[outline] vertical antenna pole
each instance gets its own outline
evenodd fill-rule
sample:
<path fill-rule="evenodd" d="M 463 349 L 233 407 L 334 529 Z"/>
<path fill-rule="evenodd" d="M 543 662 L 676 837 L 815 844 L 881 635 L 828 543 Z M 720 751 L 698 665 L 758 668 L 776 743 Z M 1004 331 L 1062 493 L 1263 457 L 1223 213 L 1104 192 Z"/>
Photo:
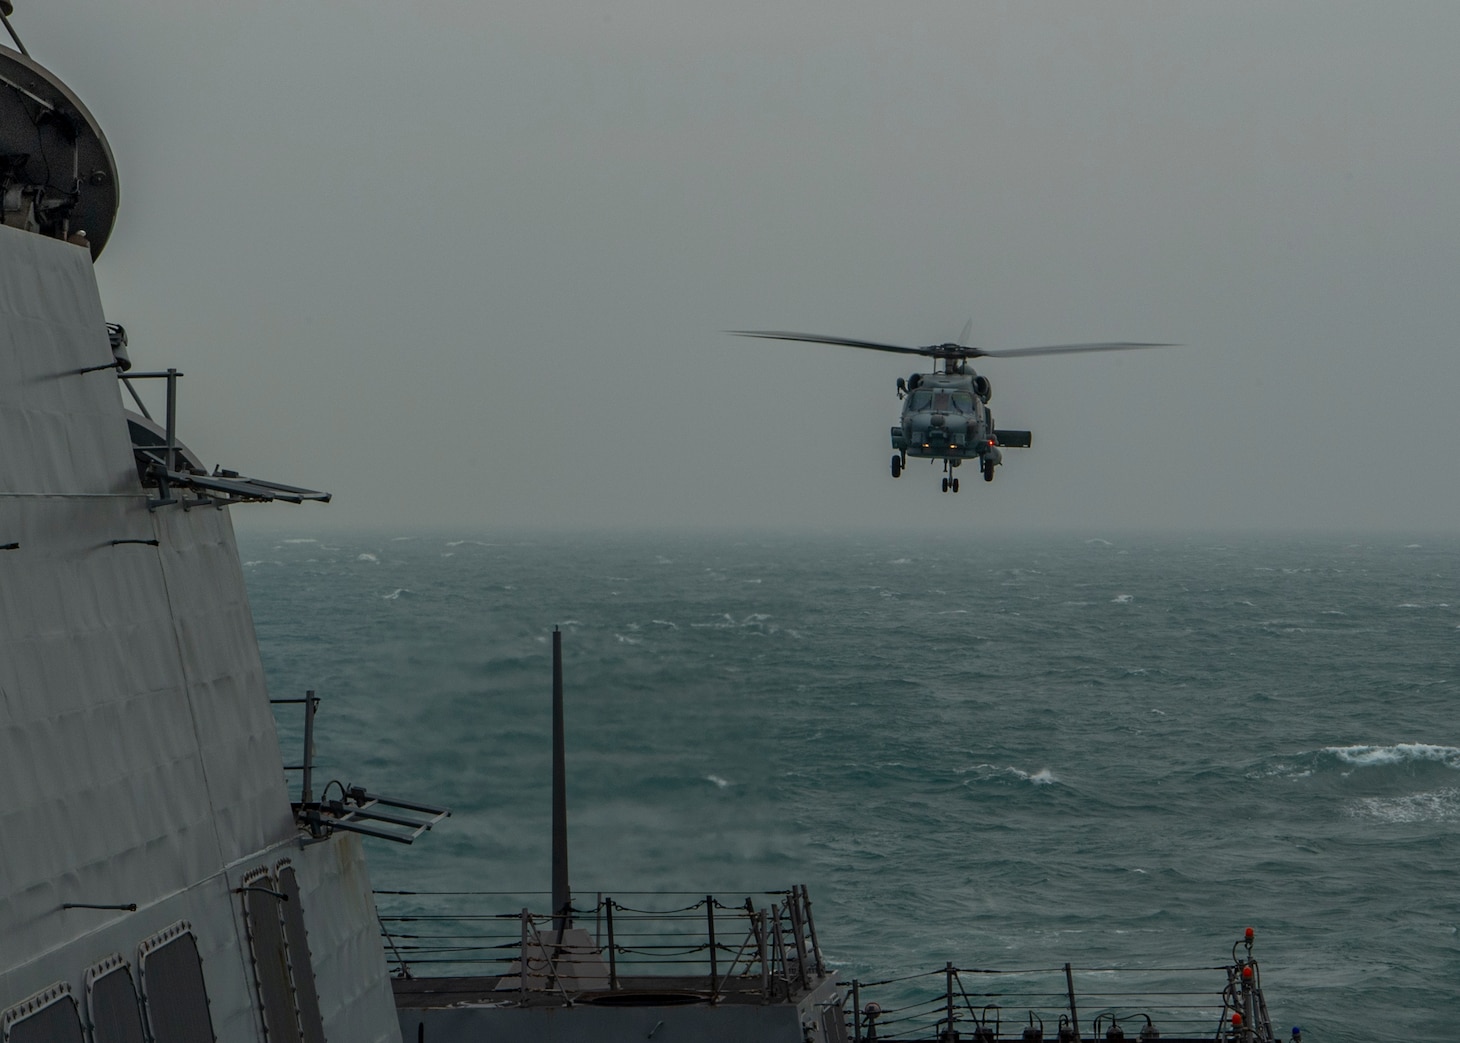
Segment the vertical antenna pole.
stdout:
<path fill-rule="evenodd" d="M 955 971 L 952 963 L 948 962 L 945 967 L 946 982 L 945 1001 L 945 1014 L 946 1028 L 941 1038 L 952 1042 L 958 1038 L 954 1028 L 954 1005 L 953 988 Z"/>
<path fill-rule="evenodd" d="M 614 901 L 609 897 L 604 904 L 607 928 L 610 981 L 610 990 L 617 990 L 619 986 L 616 968 L 616 946 L 613 919 Z"/>
<path fill-rule="evenodd" d="M 787 901 L 787 909 L 790 915 L 792 934 L 798 965 L 798 974 L 802 988 L 809 988 L 807 973 L 807 957 L 800 903 L 799 885 L 793 885 Z"/>
<path fill-rule="evenodd" d="M 1071 965 L 1067 962 L 1063 965 L 1067 986 L 1067 994 L 1071 1017 L 1071 1026 L 1074 1031 L 1076 1040 L 1082 1040 L 1082 1035 L 1077 1015 L 1075 991 L 1073 981 Z"/>
<path fill-rule="evenodd" d="M 779 907 L 774 907 L 775 914 L 771 924 L 772 950 L 772 958 L 780 972 L 778 976 L 785 984 L 786 999 L 791 999 L 792 989 L 788 958 L 782 923 L 782 913 Z"/>
<path fill-rule="evenodd" d="M 174 472 L 177 468 L 176 405 L 177 369 L 169 368 L 166 375 L 166 444 L 166 469 Z"/>
<path fill-rule="evenodd" d="M 525 1007 L 527 999 L 529 956 L 529 941 L 531 925 L 531 916 L 528 908 L 522 908 L 520 915 L 519 981 L 519 1004 Z"/>
<path fill-rule="evenodd" d="M 757 953 L 761 968 L 762 990 L 762 1004 L 771 1003 L 771 981 L 764 912 L 756 912 L 753 908 L 751 899 L 747 898 L 746 907 L 757 946 Z"/>
<path fill-rule="evenodd" d="M 809 936 L 812 953 L 815 963 L 816 972 L 821 975 L 825 975 L 826 971 L 820 950 L 811 910 L 811 903 L 806 885 L 800 884 L 800 891 L 803 915 Z"/>
<path fill-rule="evenodd" d="M 553 669 L 552 739 L 553 747 L 552 804 L 552 879 L 553 929 L 560 934 L 571 925 L 571 898 L 568 863 L 564 721 L 561 632 L 555 626 L 552 637 Z"/>
<path fill-rule="evenodd" d="M 308 805 L 313 801 L 312 784 L 313 731 L 316 703 L 314 690 L 307 690 L 305 698 L 303 776 L 301 798 L 301 804 Z"/>
<path fill-rule="evenodd" d="M 712 989 L 717 988 L 718 976 L 717 944 L 715 930 L 714 907 L 714 900 L 713 895 L 707 895 L 705 900 L 708 930 L 708 938 L 710 965 L 710 977 Z"/>

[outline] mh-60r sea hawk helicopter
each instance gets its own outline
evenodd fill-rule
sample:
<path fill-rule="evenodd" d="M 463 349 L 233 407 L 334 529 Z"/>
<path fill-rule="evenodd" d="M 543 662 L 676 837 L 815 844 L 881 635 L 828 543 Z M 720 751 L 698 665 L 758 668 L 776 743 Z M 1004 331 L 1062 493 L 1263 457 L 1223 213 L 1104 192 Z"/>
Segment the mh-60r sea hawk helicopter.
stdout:
<path fill-rule="evenodd" d="M 986 483 L 993 480 L 995 467 L 1002 463 L 1001 447 L 1028 448 L 1033 437 L 1029 430 L 998 429 L 987 406 L 992 393 L 991 381 L 968 366 L 968 360 L 981 357 L 1004 358 L 1176 346 L 1162 343 L 1113 342 L 1054 345 L 994 351 L 967 345 L 973 321 L 965 325 L 960 342 L 914 347 L 836 337 L 780 331 L 731 331 L 734 335 L 845 346 L 933 358 L 935 371 L 897 379 L 897 396 L 903 403 L 900 424 L 890 430 L 893 448 L 899 451 L 891 458 L 891 475 L 899 478 L 910 456 L 943 461 L 942 490 L 958 493 L 960 485 L 954 471 L 964 460 L 975 459 Z"/>

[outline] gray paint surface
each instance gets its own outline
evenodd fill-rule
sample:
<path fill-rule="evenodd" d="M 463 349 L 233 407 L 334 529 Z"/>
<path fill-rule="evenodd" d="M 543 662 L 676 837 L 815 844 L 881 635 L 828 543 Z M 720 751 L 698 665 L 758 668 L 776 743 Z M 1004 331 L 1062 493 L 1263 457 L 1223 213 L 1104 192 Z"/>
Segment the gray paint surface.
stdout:
<path fill-rule="evenodd" d="M 229 516 L 221 510 L 149 509 L 133 460 L 115 375 L 76 372 L 110 358 L 100 298 L 86 249 L 0 226 L 0 543 L 20 545 L 0 553 L 0 793 L 0 1011 L 62 980 L 81 998 L 85 972 L 115 954 L 136 964 L 139 944 L 182 920 L 191 923 L 206 979 L 214 1028 L 222 1041 L 258 1039 L 260 1028 L 235 889 L 249 871 L 289 858 L 298 869 L 324 1016 L 332 1038 L 390 1043 L 398 1038 L 368 879 L 358 841 L 344 836 L 301 849 L 284 785 L 281 757 Z M 134 905 L 136 911 L 66 907 L 70 904 Z"/>

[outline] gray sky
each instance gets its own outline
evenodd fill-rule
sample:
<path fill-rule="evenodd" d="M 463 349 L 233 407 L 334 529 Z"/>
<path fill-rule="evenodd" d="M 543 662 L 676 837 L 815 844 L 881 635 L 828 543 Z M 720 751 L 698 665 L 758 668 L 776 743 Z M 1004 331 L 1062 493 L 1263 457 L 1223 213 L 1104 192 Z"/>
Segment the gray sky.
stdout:
<path fill-rule="evenodd" d="M 281 0 L 252 4 L 19 0 L 13 21 L 34 57 L 68 81 L 106 129 L 119 166 L 123 210 L 98 270 L 109 318 L 127 324 L 139 366 L 183 368 L 182 435 L 208 463 L 335 492 L 332 506 L 235 508 L 240 528 L 611 526 L 893 527 L 961 536 L 1028 528 L 1373 528 L 1453 531 L 1460 523 L 1460 481 L 1456 481 L 1460 223 L 1459 4 L 1165 3 L 480 3 L 463 0 Z M 968 317 L 982 347 L 1121 339 L 1183 342 L 1171 351 L 985 361 L 999 425 L 1034 429 L 1034 449 L 1008 452 L 996 482 L 941 495 L 936 464 L 917 463 L 897 482 L 888 473 L 895 379 L 913 368 L 896 355 L 726 337 L 726 328 L 792 329 L 917 345 L 955 338 Z"/>

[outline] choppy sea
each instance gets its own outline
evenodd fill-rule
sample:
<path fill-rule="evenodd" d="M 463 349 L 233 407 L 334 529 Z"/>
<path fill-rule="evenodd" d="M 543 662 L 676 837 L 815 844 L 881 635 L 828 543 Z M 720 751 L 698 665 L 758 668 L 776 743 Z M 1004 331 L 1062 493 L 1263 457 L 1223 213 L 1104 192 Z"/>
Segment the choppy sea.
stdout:
<path fill-rule="evenodd" d="M 820 945 L 845 974 L 869 981 L 944 967 L 1223 964 L 1243 927 L 1254 926 L 1269 1007 L 1282 1028 L 1302 1024 L 1305 1040 L 1460 1039 L 1460 539 L 1388 537 L 1165 537 L 950 539 L 899 537 L 395 535 L 290 539 L 243 532 L 240 543 L 271 694 L 321 696 L 315 751 L 322 777 L 451 807 L 454 815 L 410 847 L 368 840 L 376 888 L 477 892 L 545 892 L 549 883 L 551 629 L 564 631 L 572 876 L 575 893 L 657 891 L 746 895 L 805 883 L 814 902 Z M 286 762 L 298 761 L 295 709 L 278 707 Z"/>

